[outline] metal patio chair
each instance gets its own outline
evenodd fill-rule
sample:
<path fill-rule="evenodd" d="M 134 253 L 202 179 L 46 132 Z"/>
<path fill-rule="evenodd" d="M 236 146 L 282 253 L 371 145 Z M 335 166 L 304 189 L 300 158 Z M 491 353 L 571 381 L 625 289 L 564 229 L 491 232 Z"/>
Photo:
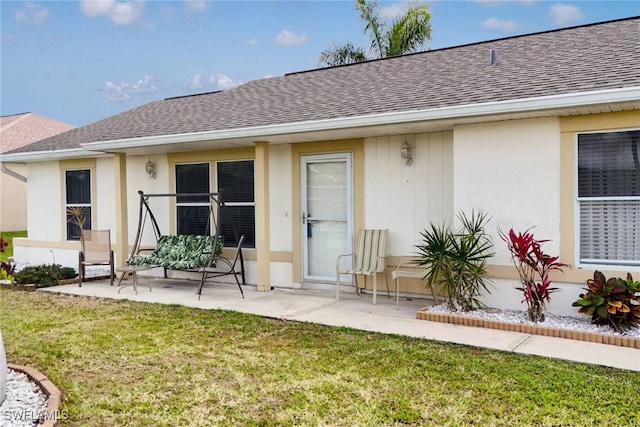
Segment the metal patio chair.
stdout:
<path fill-rule="evenodd" d="M 373 304 L 376 304 L 377 286 L 377 273 L 381 273 L 385 271 L 386 266 L 388 229 L 363 229 L 359 231 L 354 253 L 342 255 L 338 256 L 336 263 L 336 300 L 339 300 L 341 283 L 340 276 L 344 274 L 354 275 L 354 278 L 360 275 L 365 277 L 365 289 L 367 276 L 373 276 Z M 342 259 L 348 257 L 353 257 L 353 263 L 351 268 L 345 268 L 341 266 Z M 358 291 L 357 280 L 356 280 L 356 288 Z"/>
<path fill-rule="evenodd" d="M 97 266 L 101 265 L 110 267 L 110 284 L 112 287 L 115 275 L 114 272 L 114 254 L 111 248 L 110 234 L 110 230 L 82 230 L 81 246 L 81 250 L 79 254 L 79 287 L 81 287 L 83 282 L 86 277 L 86 266 Z"/>

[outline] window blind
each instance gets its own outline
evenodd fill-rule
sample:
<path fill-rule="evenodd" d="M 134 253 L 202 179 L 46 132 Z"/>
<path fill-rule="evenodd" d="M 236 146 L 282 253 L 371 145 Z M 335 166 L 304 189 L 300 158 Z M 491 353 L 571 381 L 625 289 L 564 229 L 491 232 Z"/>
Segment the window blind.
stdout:
<path fill-rule="evenodd" d="M 590 264 L 623 265 L 640 265 L 640 130 L 585 134 L 578 135 L 578 169 L 577 174 L 579 214 L 579 259 L 581 263 Z"/>

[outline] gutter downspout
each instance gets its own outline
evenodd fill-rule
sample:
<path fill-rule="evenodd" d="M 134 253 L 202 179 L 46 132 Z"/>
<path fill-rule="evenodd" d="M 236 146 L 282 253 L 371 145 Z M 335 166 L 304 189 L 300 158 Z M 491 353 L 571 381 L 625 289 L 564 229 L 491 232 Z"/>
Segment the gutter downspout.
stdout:
<path fill-rule="evenodd" d="M 28 178 L 16 172 L 11 170 L 6 167 L 5 163 L 0 163 L 0 170 L 4 173 L 14 178 L 26 183 Z"/>

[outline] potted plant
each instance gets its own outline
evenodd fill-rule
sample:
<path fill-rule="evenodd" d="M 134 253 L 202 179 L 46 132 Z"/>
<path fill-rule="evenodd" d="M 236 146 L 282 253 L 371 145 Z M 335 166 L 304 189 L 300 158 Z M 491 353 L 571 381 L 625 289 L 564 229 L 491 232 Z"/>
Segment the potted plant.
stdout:
<path fill-rule="evenodd" d="M 462 211 L 457 215 L 461 225 L 460 230 L 454 231 L 446 225 L 438 226 L 432 223 L 430 228 L 421 232 L 422 240 L 421 244 L 417 245 L 417 254 L 420 258 L 419 265 L 425 266 L 426 271 L 425 276 L 427 286 L 434 284 L 439 287 L 442 292 L 448 296 L 448 306 L 451 311 L 457 311 L 456 305 L 460 307 L 462 311 L 468 311 L 483 305 L 477 298 L 482 291 L 490 292 L 484 278 L 487 261 L 494 255 L 493 243 L 485 228 L 489 218 L 485 213 L 472 211 L 469 218 Z"/>

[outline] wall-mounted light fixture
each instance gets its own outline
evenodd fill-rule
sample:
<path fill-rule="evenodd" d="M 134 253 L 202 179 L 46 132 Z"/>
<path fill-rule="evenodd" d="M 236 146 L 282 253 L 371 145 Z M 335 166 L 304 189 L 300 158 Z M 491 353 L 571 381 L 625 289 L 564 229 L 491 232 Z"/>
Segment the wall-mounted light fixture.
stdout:
<path fill-rule="evenodd" d="M 412 154 L 412 147 L 406 140 L 402 143 L 401 148 L 401 156 L 404 161 L 405 161 L 405 165 L 409 166 L 412 165 L 413 161 Z"/>
<path fill-rule="evenodd" d="M 156 166 L 154 162 L 149 158 L 148 162 L 145 164 L 145 168 L 146 172 L 151 178 L 155 178 L 156 176 Z"/>

